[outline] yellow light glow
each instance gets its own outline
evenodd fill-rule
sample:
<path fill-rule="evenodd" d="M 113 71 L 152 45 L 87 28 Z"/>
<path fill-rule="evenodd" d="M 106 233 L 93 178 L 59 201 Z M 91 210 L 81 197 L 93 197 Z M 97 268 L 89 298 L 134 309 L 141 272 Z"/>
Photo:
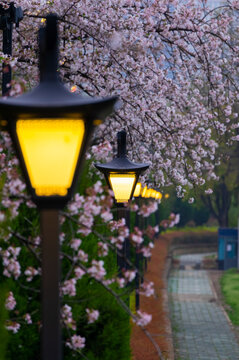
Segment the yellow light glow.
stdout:
<path fill-rule="evenodd" d="M 165 199 L 168 199 L 170 196 L 170 194 L 166 193 L 165 195 Z"/>
<path fill-rule="evenodd" d="M 36 195 L 41 196 L 49 196 L 56 195 L 65 196 L 72 183 L 78 158 L 80 151 L 85 130 L 84 120 L 80 119 L 78 120 L 58 119 L 39 119 L 35 120 L 18 120 L 16 126 L 16 130 L 25 163 L 32 187 L 35 189 Z"/>
<path fill-rule="evenodd" d="M 136 180 L 136 176 L 134 173 L 130 174 L 129 174 L 110 173 L 109 178 L 110 183 L 115 196 L 116 202 L 127 202 L 130 198 L 132 191 L 132 189 Z"/>
<path fill-rule="evenodd" d="M 141 190 L 141 184 L 139 181 L 136 185 L 136 186 L 133 196 L 136 197 L 140 196 Z"/>
<path fill-rule="evenodd" d="M 153 189 L 149 188 L 150 189 L 147 189 L 145 196 L 146 198 L 150 198 L 152 193 Z"/>
<path fill-rule="evenodd" d="M 155 196 L 155 199 L 162 199 L 162 193 L 158 192 L 157 192 Z"/>
<path fill-rule="evenodd" d="M 155 198 L 156 194 L 156 190 L 152 189 L 151 193 L 151 197 L 154 198 Z"/>
<path fill-rule="evenodd" d="M 151 189 L 147 189 L 147 190 L 145 194 L 145 198 L 149 198 L 150 190 Z"/>
<path fill-rule="evenodd" d="M 147 186 L 145 186 L 142 191 L 141 194 L 142 197 L 145 197 L 147 190 Z"/>
<path fill-rule="evenodd" d="M 73 93 L 77 91 L 77 86 L 75 85 L 71 87 L 71 92 Z"/>

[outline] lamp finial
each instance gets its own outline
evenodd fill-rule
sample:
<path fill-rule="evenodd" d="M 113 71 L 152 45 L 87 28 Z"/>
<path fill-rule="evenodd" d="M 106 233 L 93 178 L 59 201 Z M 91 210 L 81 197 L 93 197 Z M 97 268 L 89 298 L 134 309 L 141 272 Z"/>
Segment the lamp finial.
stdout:
<path fill-rule="evenodd" d="M 54 80 L 54 81 L 58 79 L 57 68 L 58 70 L 58 36 L 57 19 L 57 15 L 53 14 L 46 15 L 46 26 L 39 29 L 39 59 L 40 77 L 40 81 L 49 81 Z"/>
<path fill-rule="evenodd" d="M 118 147 L 117 151 L 118 149 L 117 157 L 126 157 L 126 131 L 124 130 L 117 132 L 117 141 Z"/>

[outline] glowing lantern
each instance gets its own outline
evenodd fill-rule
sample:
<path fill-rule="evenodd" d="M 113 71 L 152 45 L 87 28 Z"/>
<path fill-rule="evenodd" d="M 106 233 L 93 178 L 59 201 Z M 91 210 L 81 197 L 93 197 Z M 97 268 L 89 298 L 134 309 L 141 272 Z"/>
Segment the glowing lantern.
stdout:
<path fill-rule="evenodd" d="M 141 197 L 146 197 L 147 187 L 147 185 L 146 185 L 141 192 Z"/>
<path fill-rule="evenodd" d="M 151 194 L 151 198 L 155 198 L 156 194 L 156 190 L 152 189 Z"/>
<path fill-rule="evenodd" d="M 126 133 L 124 130 L 117 133 L 118 147 L 118 152 L 117 157 L 108 163 L 104 164 L 95 164 L 96 168 L 103 172 L 109 187 L 113 190 L 116 202 L 118 203 L 122 203 L 126 202 L 132 198 L 139 176 L 142 172 L 146 170 L 149 166 L 148 164 L 140 164 L 131 162 L 126 156 Z"/>
<path fill-rule="evenodd" d="M 140 182 L 139 181 L 136 185 L 135 190 L 133 196 L 135 197 L 139 197 L 141 193 L 141 188 L 142 186 Z"/>
<path fill-rule="evenodd" d="M 161 201 L 162 197 L 162 193 L 158 192 L 157 192 L 155 196 L 155 199 L 158 199 L 156 200 L 160 199 Z"/>
<path fill-rule="evenodd" d="M 150 187 L 149 189 L 147 189 L 145 196 L 145 198 L 150 198 L 152 190 Z"/>

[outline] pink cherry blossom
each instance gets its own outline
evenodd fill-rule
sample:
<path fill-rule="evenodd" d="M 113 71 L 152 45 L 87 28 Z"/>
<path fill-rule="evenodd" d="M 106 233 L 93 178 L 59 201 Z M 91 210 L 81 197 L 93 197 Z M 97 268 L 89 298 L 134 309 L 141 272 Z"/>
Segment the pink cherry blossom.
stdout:
<path fill-rule="evenodd" d="M 108 249 L 109 251 L 108 246 L 107 244 L 100 241 L 101 242 L 98 242 L 99 251 L 98 249 L 99 256 L 103 256 L 103 257 L 108 255 Z"/>
<path fill-rule="evenodd" d="M 88 320 L 88 324 L 94 323 L 99 317 L 99 312 L 98 310 L 90 309 L 86 308 L 86 311 Z"/>
<path fill-rule="evenodd" d="M 32 320 L 30 314 L 26 313 L 24 316 L 24 318 L 27 324 L 32 324 Z"/>
<path fill-rule="evenodd" d="M 151 257 L 152 253 L 151 255 L 151 248 L 149 246 L 145 246 L 140 249 L 142 250 L 140 250 L 144 257 L 147 258 Z"/>
<path fill-rule="evenodd" d="M 75 250 L 75 251 L 78 250 L 78 249 L 80 246 L 82 242 L 80 239 L 76 238 L 77 239 L 72 239 L 70 244 L 71 248 Z"/>
<path fill-rule="evenodd" d="M 76 323 L 73 319 L 72 314 L 72 308 L 67 304 L 66 304 L 62 307 L 61 312 L 62 318 L 65 325 L 70 328 L 74 330 L 76 330 Z"/>
<path fill-rule="evenodd" d="M 126 270 L 123 274 L 125 278 L 128 282 L 132 282 L 135 278 L 136 274 L 136 271 L 130 270 Z"/>
<path fill-rule="evenodd" d="M 29 282 L 32 281 L 33 277 L 39 274 L 39 270 L 37 270 L 34 268 L 30 266 L 30 267 L 27 268 L 24 273 L 25 274 L 27 278 L 25 279 Z"/>
<path fill-rule="evenodd" d="M 72 297 L 74 297 L 76 294 L 76 280 L 77 279 L 74 278 L 64 281 L 62 288 L 62 291 L 63 295 L 68 295 Z"/>
<path fill-rule="evenodd" d="M 70 340 L 71 341 L 67 341 L 66 344 L 68 347 L 74 350 L 83 349 L 85 346 L 85 338 L 80 336 L 81 335 L 73 335 Z"/>
<path fill-rule="evenodd" d="M 141 207 L 139 211 L 139 214 L 143 216 L 143 217 L 147 217 L 156 211 L 158 207 L 157 202 L 153 201 L 150 202 L 150 203 L 146 205 L 147 204 L 143 204 Z"/>
<path fill-rule="evenodd" d="M 19 323 L 11 321 L 7 321 L 7 323 L 5 327 L 7 330 L 12 331 L 15 335 L 18 332 L 21 326 Z"/>
<path fill-rule="evenodd" d="M 6 300 L 5 304 L 5 308 L 8 310 L 14 310 L 14 309 L 16 305 L 16 301 L 14 297 L 12 292 L 10 291 Z"/>
<path fill-rule="evenodd" d="M 213 190 L 210 188 L 209 188 L 205 190 L 205 194 L 207 194 L 208 195 L 213 193 Z"/>
<path fill-rule="evenodd" d="M 78 258 L 81 262 L 88 262 L 88 254 L 86 254 L 83 250 L 79 250 L 76 257 L 75 258 L 76 262 Z"/>
<path fill-rule="evenodd" d="M 152 315 L 150 314 L 148 314 L 139 310 L 137 312 L 137 318 L 133 321 L 137 323 L 137 325 L 144 327 L 150 322 L 151 322 L 152 318 Z"/>
<path fill-rule="evenodd" d="M 145 283 L 141 284 L 140 289 L 140 294 L 145 296 L 148 297 L 149 297 L 155 294 L 154 287 L 154 286 L 153 282 L 143 282 Z"/>
<path fill-rule="evenodd" d="M 117 278 L 116 280 L 120 288 L 123 288 L 125 286 L 126 282 L 127 281 L 123 278 Z"/>
<path fill-rule="evenodd" d="M 98 280 L 102 280 L 106 274 L 106 272 L 104 268 L 104 261 L 100 260 L 101 261 L 92 260 L 92 265 L 88 270 L 88 272 L 90 275 Z"/>
<path fill-rule="evenodd" d="M 111 244 L 116 246 L 117 248 L 117 249 L 121 250 L 124 242 L 125 240 L 125 238 L 121 236 L 117 236 L 119 237 L 110 237 L 110 240 Z"/>
<path fill-rule="evenodd" d="M 143 233 L 142 232 L 139 228 L 135 227 L 134 229 L 134 233 L 132 233 L 130 234 L 130 238 L 134 244 L 139 245 L 144 241 L 143 237 Z"/>
<path fill-rule="evenodd" d="M 85 274 L 85 271 L 80 268 L 81 267 L 77 267 L 74 269 L 75 277 L 77 280 L 78 280 L 82 278 Z"/>
<path fill-rule="evenodd" d="M 105 211 L 101 213 L 101 218 L 106 222 L 110 221 L 110 219 L 111 221 L 113 217 L 112 213 L 109 212 L 109 211 Z"/>

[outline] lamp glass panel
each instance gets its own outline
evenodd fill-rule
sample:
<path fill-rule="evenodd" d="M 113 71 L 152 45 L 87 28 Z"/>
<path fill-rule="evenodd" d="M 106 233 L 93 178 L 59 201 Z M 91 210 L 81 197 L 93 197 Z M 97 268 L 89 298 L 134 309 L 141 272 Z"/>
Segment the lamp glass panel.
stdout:
<path fill-rule="evenodd" d="M 18 120 L 16 124 L 16 130 L 21 149 L 31 184 L 38 196 L 49 196 L 56 195 L 63 196 L 67 195 L 68 189 L 71 187 L 85 131 L 84 121 L 81 119 L 74 120 L 68 119 L 38 119 L 30 120 Z"/>
<path fill-rule="evenodd" d="M 133 196 L 136 197 L 140 196 L 141 190 L 141 184 L 139 181 L 136 185 L 135 190 Z"/>
<path fill-rule="evenodd" d="M 109 178 L 110 184 L 114 193 L 116 202 L 127 202 L 130 198 L 132 191 L 134 185 L 136 180 L 136 175 L 134 174 L 135 173 L 129 174 L 110 173 Z"/>

